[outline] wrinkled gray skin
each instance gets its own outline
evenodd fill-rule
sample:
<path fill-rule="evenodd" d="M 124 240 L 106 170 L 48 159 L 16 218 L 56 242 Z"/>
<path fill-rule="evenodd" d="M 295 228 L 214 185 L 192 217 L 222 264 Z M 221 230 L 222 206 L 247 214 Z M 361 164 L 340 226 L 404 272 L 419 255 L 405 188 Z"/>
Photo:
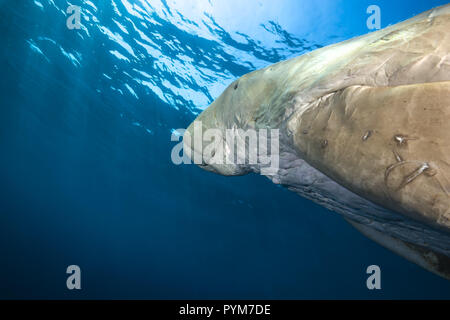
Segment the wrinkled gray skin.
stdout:
<path fill-rule="evenodd" d="M 201 121 L 204 129 L 217 128 L 222 131 L 232 128 L 250 129 L 275 128 L 280 130 L 280 169 L 268 178 L 327 208 L 340 214 L 366 236 L 428 270 L 450 279 L 450 16 L 450 4 L 423 13 L 413 18 L 382 30 L 317 50 L 245 75 L 231 84 L 196 120 Z M 195 153 L 204 155 L 202 168 L 224 175 L 240 175 L 252 172 L 261 173 L 261 165 L 211 164 L 210 157 L 185 135 L 184 151 L 192 157 Z M 193 125 L 186 130 L 193 136 Z"/>

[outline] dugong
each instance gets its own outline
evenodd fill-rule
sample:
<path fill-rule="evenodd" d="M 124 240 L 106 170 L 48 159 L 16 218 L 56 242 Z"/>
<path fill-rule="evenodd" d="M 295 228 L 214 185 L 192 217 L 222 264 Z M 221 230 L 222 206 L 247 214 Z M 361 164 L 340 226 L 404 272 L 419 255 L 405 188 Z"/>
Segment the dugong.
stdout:
<path fill-rule="evenodd" d="M 328 46 L 247 74 L 236 80 L 206 109 L 196 119 L 203 129 L 213 129 L 221 131 L 240 129 L 244 130 L 279 129 L 278 169 L 267 175 L 269 179 L 339 214 L 366 236 L 416 264 L 450 280 L 450 31 L 450 5 L 444 5 L 392 26 L 336 44 Z M 202 168 L 224 175 L 240 175 L 252 172 L 264 174 L 263 165 L 244 163 L 239 164 L 211 161 L 214 154 L 195 144 L 194 121 L 184 133 L 183 151 L 192 158 L 200 155 Z M 234 143 L 223 134 L 221 138 L 225 146 L 223 157 L 234 156 Z"/>

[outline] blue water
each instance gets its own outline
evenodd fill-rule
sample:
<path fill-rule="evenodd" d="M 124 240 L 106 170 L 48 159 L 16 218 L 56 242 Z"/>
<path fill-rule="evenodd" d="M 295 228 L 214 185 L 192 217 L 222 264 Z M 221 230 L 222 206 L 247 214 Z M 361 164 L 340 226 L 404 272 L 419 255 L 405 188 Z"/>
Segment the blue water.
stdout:
<path fill-rule="evenodd" d="M 368 32 L 366 8 L 372 4 L 380 5 L 382 28 L 446 2 L 437 0 L 417 1 L 393 1 L 209 0 L 186 1 L 134 0 L 70 1 L 82 7 L 82 30 L 69 30 L 66 25 L 68 1 L 59 0 L 0 0 L 1 59 L 0 164 L 0 298 L 357 298 L 450 298 L 450 283 L 408 262 L 362 236 L 336 214 L 273 184 L 265 178 L 255 175 L 227 178 L 204 171 L 193 165 L 174 165 L 170 159 L 172 130 L 186 126 L 236 78 L 248 72 L 303 53 Z M 366 267 L 372 264 L 380 265 L 382 273 L 382 291 L 369 291 L 366 287 Z M 73 263 L 82 269 L 82 289 L 70 291 L 66 288 L 66 267 Z"/>

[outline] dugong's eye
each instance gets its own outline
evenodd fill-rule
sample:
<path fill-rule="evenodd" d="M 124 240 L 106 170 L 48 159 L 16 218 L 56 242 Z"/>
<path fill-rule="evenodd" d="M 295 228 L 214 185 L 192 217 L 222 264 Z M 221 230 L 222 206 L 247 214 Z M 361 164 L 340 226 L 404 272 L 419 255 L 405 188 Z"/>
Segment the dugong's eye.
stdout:
<path fill-rule="evenodd" d="M 238 88 L 238 84 L 237 82 L 234 86 L 234 90 L 236 90 Z"/>

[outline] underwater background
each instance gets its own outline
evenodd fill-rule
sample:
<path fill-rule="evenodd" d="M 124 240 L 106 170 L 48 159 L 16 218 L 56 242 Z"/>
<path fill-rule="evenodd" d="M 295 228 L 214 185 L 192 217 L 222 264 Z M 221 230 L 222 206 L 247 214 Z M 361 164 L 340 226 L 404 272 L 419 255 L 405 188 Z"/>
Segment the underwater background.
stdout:
<path fill-rule="evenodd" d="M 0 298 L 201 299 L 339 299 L 450 298 L 450 283 L 405 260 L 361 235 L 338 215 L 273 184 L 262 176 L 225 177 L 204 171 L 194 165 L 176 165 L 171 162 L 172 132 L 185 127 L 235 79 L 246 73 L 327 45 L 368 33 L 366 8 L 373 4 L 380 6 L 382 28 L 447 2 L 435 0 L 420 1 L 252 0 L 95 0 L 88 1 L 38 0 L 0 0 L 1 63 L 0 110 Z M 368 290 L 366 269 L 371 263 L 381 267 L 381 290 Z M 66 268 L 73 263 L 81 268 L 81 290 L 68 290 Z M 69 30 L 66 25 L 68 5 L 81 6 L 81 30 Z"/>

